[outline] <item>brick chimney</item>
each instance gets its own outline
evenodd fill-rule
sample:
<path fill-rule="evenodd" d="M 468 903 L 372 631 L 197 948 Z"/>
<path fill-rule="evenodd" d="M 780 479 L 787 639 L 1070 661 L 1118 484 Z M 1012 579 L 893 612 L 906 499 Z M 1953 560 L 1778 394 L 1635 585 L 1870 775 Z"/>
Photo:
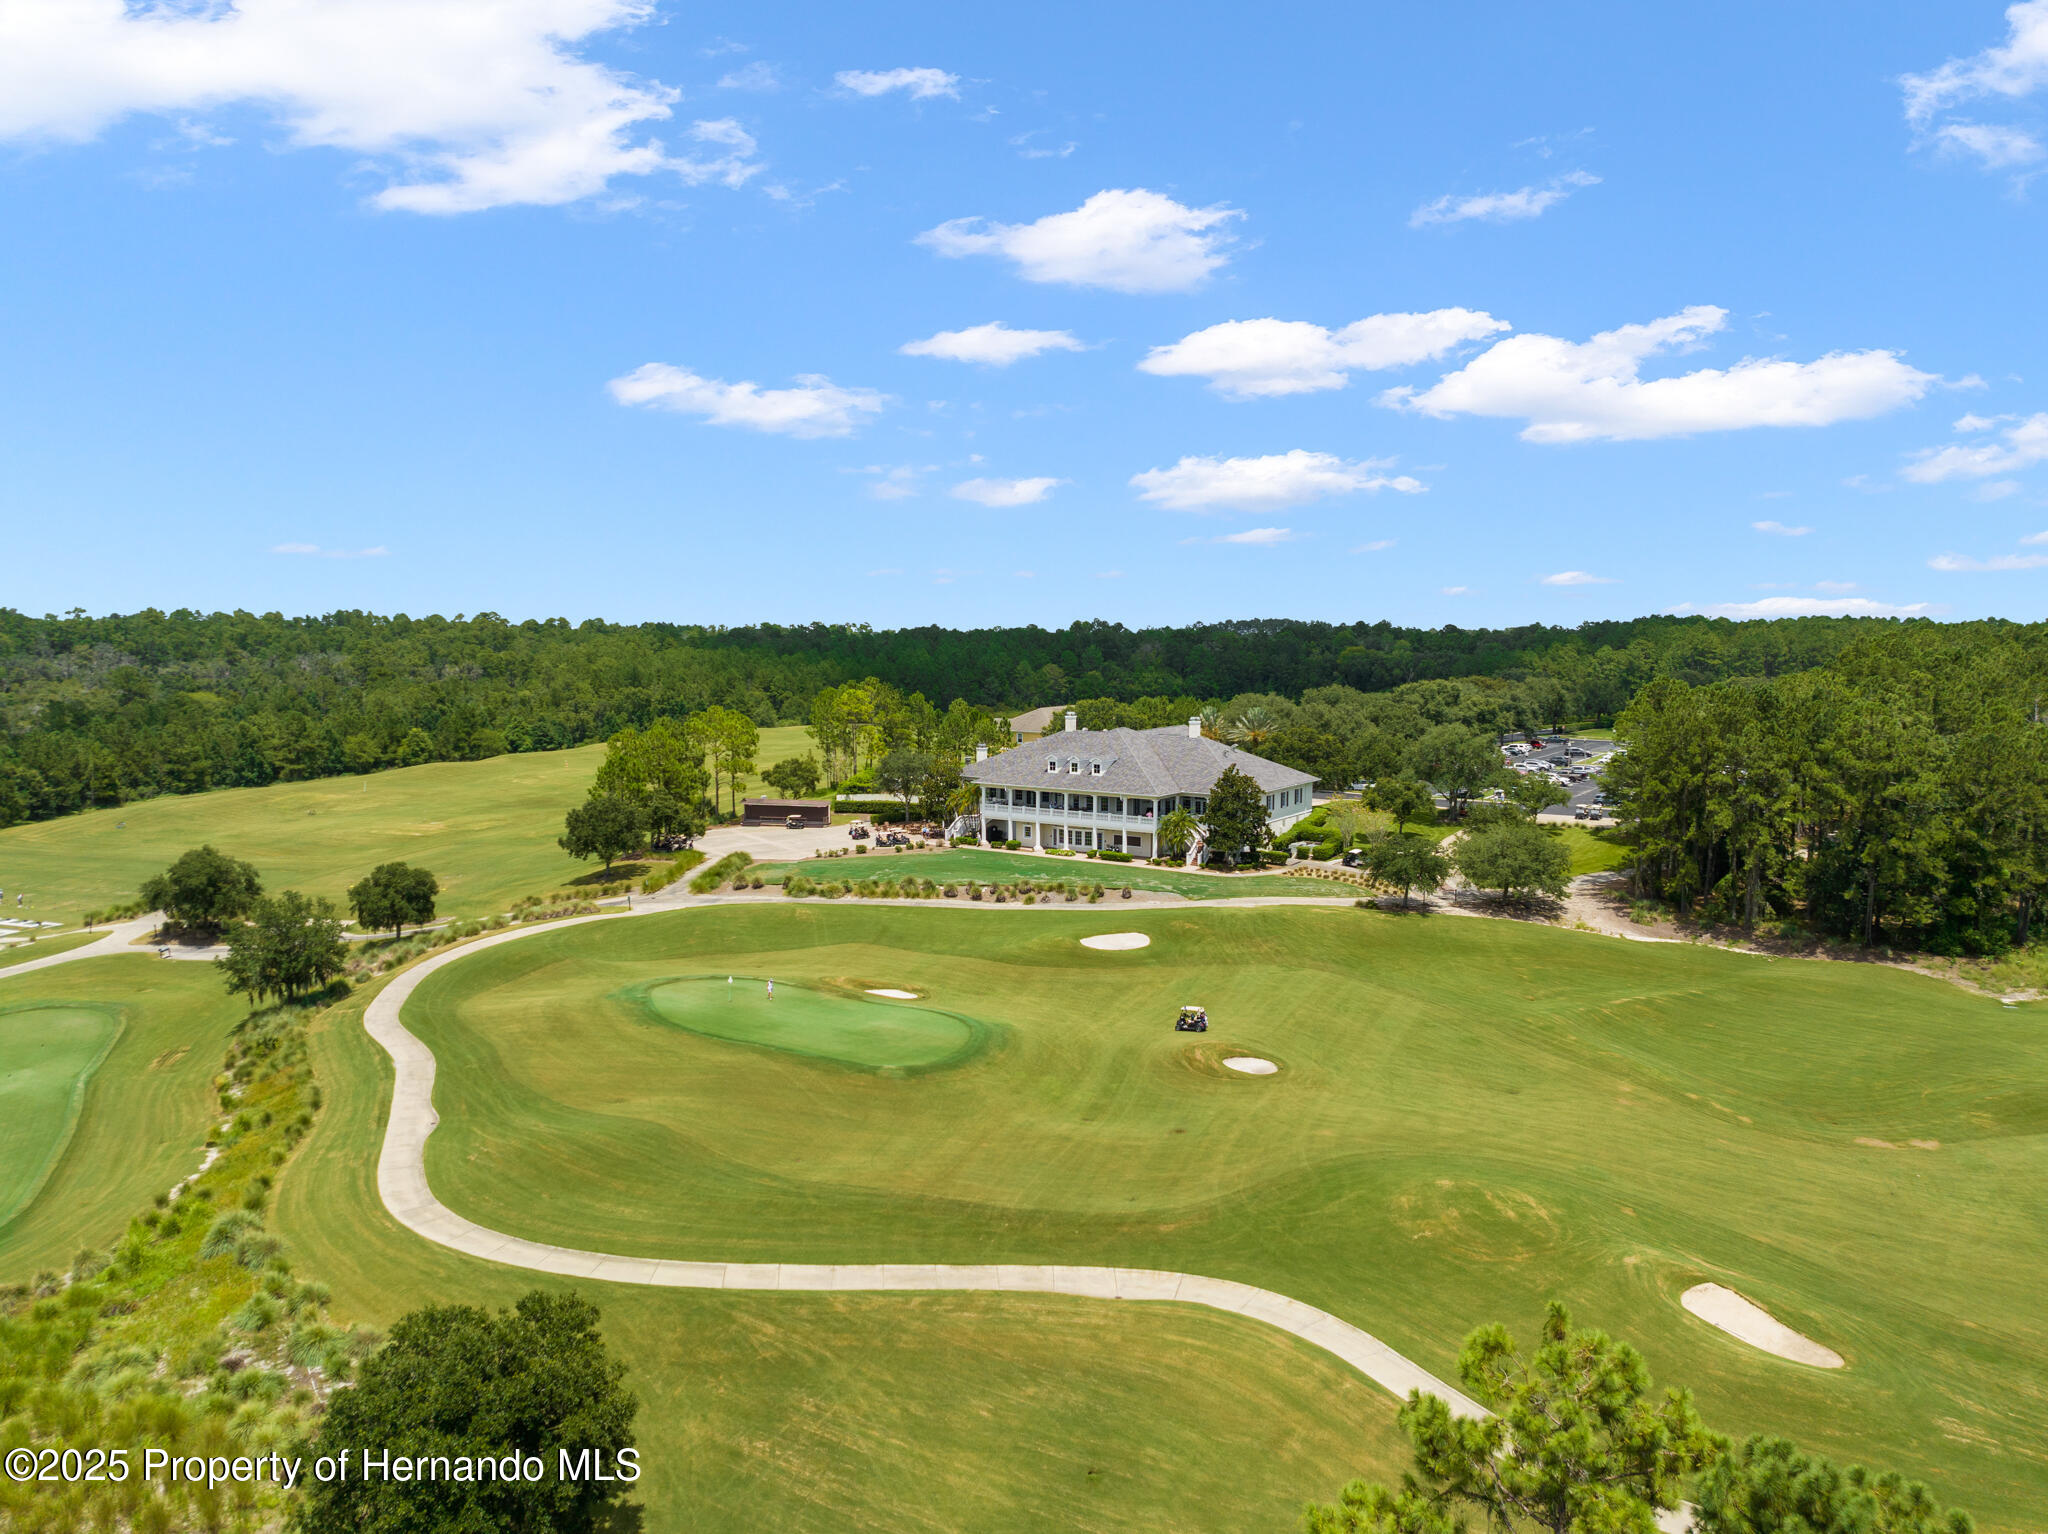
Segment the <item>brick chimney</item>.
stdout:
<path fill-rule="evenodd" d="M 1188 739 L 1202 739 L 1202 719 L 1198 715 L 1189 717 L 1188 724 Z"/>
<path fill-rule="evenodd" d="M 1065 730 L 1070 733 L 1075 731 L 1077 727 L 1077 715 L 1075 711 L 1069 710 L 1065 712 Z"/>

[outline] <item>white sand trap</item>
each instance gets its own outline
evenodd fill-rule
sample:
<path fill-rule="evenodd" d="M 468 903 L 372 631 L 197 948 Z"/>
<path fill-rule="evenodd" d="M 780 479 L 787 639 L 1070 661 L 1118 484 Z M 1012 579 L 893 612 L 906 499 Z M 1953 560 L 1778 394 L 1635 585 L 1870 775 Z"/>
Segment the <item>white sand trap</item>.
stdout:
<path fill-rule="evenodd" d="M 896 999 L 918 999 L 918 993 L 911 992 L 906 990 L 890 988 L 868 988 L 867 994 Z"/>
<path fill-rule="evenodd" d="M 1685 1290 L 1680 1301 L 1688 1311 L 1738 1339 L 1776 1356 L 1818 1368 L 1834 1369 L 1844 1367 L 1842 1356 L 1783 1325 L 1761 1308 L 1734 1291 L 1716 1283 L 1704 1283 Z"/>
<path fill-rule="evenodd" d="M 1128 932 L 1096 935 L 1079 939 L 1082 946 L 1100 950 L 1132 950 L 1149 946 L 1152 939 L 1145 933 Z"/>
<path fill-rule="evenodd" d="M 1277 1073 L 1278 1068 L 1275 1063 L 1261 1058 L 1240 1056 L 1225 1058 L 1222 1063 L 1228 1068 L 1241 1073 L 1255 1075 L 1268 1075 Z"/>

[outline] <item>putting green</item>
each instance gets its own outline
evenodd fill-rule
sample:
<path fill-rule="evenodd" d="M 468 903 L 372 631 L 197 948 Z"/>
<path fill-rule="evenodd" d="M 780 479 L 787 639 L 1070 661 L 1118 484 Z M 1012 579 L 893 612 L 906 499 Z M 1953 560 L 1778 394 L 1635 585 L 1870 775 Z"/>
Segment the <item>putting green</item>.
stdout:
<path fill-rule="evenodd" d="M 69 1143 L 89 1081 L 120 1032 L 120 1016 L 114 1008 L 84 1005 L 33 1004 L 0 1010 L 0 1227 L 5 1225 L 34 1198 Z"/>
<path fill-rule="evenodd" d="M 692 976 L 634 988 L 653 1015 L 664 1022 L 709 1037 L 775 1049 L 846 1065 L 907 1072 L 958 1063 L 979 1048 L 986 1030 L 966 1019 L 949 1013 L 784 983 L 770 996 L 761 977 Z"/>

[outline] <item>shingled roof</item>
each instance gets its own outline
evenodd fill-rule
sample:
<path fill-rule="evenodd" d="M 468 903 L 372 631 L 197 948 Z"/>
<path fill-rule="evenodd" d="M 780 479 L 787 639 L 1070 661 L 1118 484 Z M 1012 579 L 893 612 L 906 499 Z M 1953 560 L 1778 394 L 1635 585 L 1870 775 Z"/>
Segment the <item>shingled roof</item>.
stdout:
<path fill-rule="evenodd" d="M 1185 725 L 1145 730 L 1066 731 L 1014 748 L 963 768 L 964 778 L 978 784 L 1158 797 L 1168 795 L 1206 796 L 1225 769 L 1232 766 L 1253 779 L 1263 794 L 1315 783 L 1314 775 L 1274 763 L 1203 735 L 1191 739 Z M 1047 771 L 1047 761 L 1057 757 L 1058 773 Z M 1075 758 L 1082 764 L 1079 774 L 1067 770 Z M 1098 776 L 1092 769 L 1098 762 L 1103 769 Z"/>

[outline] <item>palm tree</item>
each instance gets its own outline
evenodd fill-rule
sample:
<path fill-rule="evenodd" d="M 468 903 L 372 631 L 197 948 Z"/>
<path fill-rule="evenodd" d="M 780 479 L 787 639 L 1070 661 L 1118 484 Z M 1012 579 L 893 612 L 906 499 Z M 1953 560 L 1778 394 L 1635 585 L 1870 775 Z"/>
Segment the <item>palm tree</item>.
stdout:
<path fill-rule="evenodd" d="M 1216 739 L 1224 739 L 1224 731 L 1219 708 L 1212 706 L 1203 709 L 1200 714 L 1200 728 L 1205 737 Z"/>
<path fill-rule="evenodd" d="M 1232 743 L 1254 751 L 1263 746 L 1272 738 L 1277 726 L 1268 709 L 1261 705 L 1253 705 L 1244 709 L 1232 723 L 1225 737 Z"/>
<path fill-rule="evenodd" d="M 1157 833 L 1158 844 L 1162 852 L 1174 859 L 1183 859 L 1200 834 L 1200 825 L 1194 815 L 1182 808 L 1170 812 L 1160 821 Z"/>

